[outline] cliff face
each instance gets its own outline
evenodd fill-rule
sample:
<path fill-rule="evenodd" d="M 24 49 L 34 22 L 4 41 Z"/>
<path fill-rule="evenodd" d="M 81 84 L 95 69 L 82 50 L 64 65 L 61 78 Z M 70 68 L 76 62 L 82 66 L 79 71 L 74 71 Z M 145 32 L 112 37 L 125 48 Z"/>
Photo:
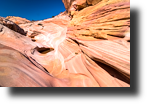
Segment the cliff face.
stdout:
<path fill-rule="evenodd" d="M 14 17 L 0 18 L 0 82 L 0 86 L 11 87 L 129 87 L 130 85 L 130 5 L 129 0 L 62 0 L 65 6 L 66 11 L 53 18 L 40 21 L 30 21 L 23 18 L 18 17 Z"/>

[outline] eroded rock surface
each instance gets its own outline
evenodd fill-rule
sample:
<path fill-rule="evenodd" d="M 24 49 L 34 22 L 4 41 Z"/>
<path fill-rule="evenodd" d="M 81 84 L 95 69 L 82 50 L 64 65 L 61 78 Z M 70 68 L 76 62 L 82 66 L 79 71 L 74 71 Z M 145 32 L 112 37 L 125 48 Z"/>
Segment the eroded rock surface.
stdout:
<path fill-rule="evenodd" d="M 14 17 L 0 18 L 0 86 L 7 87 L 130 87 L 130 5 L 129 0 L 62 0 L 64 4 L 67 11 L 64 12 L 53 18 L 40 21 L 30 21 L 26 19 L 18 17 Z M 13 27 L 16 27 L 24 31 L 18 31 L 14 28 L 9 27 L 9 24 L 13 24 Z M 27 32 L 24 34 L 21 32 Z"/>
<path fill-rule="evenodd" d="M 108 36 L 112 36 L 125 37 L 126 33 L 129 33 L 130 27 L 130 3 L 128 2 L 121 2 L 108 5 L 102 6 L 101 2 L 95 5 L 96 6 L 91 6 L 86 8 L 79 12 L 75 15 L 74 15 L 72 20 L 71 21 L 68 29 L 68 33 L 71 35 L 74 35 L 75 37 L 86 36 L 90 36 L 95 38 L 99 38 L 108 39 Z"/>
<path fill-rule="evenodd" d="M 12 16 L 7 16 L 6 19 L 7 19 L 14 22 L 14 23 L 19 24 L 23 24 L 31 22 L 30 21 L 24 18 Z"/>
<path fill-rule="evenodd" d="M 14 31 L 19 33 L 23 35 L 26 35 L 26 32 L 16 24 L 12 21 L 2 17 L 0 17 L 0 24 L 1 24 L 9 28 Z"/>

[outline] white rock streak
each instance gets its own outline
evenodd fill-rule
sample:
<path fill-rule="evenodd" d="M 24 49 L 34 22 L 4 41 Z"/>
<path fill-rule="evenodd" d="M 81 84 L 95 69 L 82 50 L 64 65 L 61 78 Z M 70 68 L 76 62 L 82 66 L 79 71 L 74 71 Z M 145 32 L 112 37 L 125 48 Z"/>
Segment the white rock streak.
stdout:
<path fill-rule="evenodd" d="M 54 48 L 54 51 L 52 51 L 46 54 L 46 56 L 48 59 L 48 61 L 55 59 L 59 59 L 61 61 L 62 69 L 65 69 L 64 58 L 60 52 L 58 51 L 59 45 L 66 39 L 66 35 L 67 29 L 65 26 L 64 28 L 59 26 L 60 25 L 53 24 L 56 25 L 57 29 L 57 33 L 52 34 L 54 33 L 45 32 L 47 33 L 43 35 L 42 33 L 34 38 L 41 41 L 42 39 L 42 44 L 47 47 L 52 48 L 50 47 Z M 42 62 L 43 64 L 47 61 L 39 61 Z"/>

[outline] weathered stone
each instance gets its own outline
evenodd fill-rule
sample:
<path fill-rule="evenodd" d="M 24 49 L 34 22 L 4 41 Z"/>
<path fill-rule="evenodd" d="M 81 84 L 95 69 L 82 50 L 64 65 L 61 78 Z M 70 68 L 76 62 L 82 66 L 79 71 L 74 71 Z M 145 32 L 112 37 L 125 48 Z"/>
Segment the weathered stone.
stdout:
<path fill-rule="evenodd" d="M 26 32 L 16 24 L 13 22 L 7 19 L 0 17 L 0 24 L 1 24 L 9 28 L 14 31 L 19 33 L 23 35 L 26 35 Z"/>
<path fill-rule="evenodd" d="M 62 0 L 64 4 L 67 11 L 61 13 L 53 18 L 40 21 L 36 21 L 32 22 L 28 20 L 18 17 L 7 17 L 7 19 L 1 17 L 0 20 L 0 86 L 5 87 L 130 87 L 130 7 L 129 0 Z M 25 37 L 21 31 L 17 31 L 18 27 L 19 28 L 27 32 Z"/>
<path fill-rule="evenodd" d="M 125 32 L 126 34 L 129 30 L 130 26 L 130 6 L 129 2 L 121 2 L 114 4 L 112 4 L 108 5 L 101 8 L 100 7 L 101 4 L 99 3 L 96 5 L 91 7 L 87 7 L 87 8 L 82 10 L 75 15 L 70 23 L 69 28 L 74 27 L 73 29 L 75 29 L 72 31 L 77 31 L 74 33 L 78 33 L 83 30 L 83 32 L 86 31 L 87 35 L 90 36 L 97 38 L 100 38 L 101 35 L 101 37 L 106 39 L 108 35 L 112 36 L 125 37 Z M 91 32 L 88 32 L 89 31 Z M 93 34 L 90 34 L 91 33 Z"/>
<path fill-rule="evenodd" d="M 103 0 L 87 0 L 88 5 L 94 5 L 100 2 L 101 1 Z"/>
<path fill-rule="evenodd" d="M 7 19 L 14 22 L 16 24 L 25 24 L 30 22 L 32 22 L 24 18 L 12 16 L 7 16 L 6 19 Z"/>

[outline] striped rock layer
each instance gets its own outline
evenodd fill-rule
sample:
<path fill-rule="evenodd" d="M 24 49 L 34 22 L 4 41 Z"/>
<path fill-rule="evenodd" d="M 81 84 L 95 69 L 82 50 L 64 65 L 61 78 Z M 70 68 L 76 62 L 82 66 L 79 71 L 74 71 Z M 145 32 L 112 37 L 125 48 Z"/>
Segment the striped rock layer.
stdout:
<path fill-rule="evenodd" d="M 53 18 L 47 19 L 40 21 L 30 21 L 26 19 L 20 17 L 16 17 L 10 16 L 6 18 L 0 17 L 0 86 L 3 87 L 130 87 L 130 4 L 129 0 L 62 0 L 65 6 L 66 11 L 58 15 Z"/>

